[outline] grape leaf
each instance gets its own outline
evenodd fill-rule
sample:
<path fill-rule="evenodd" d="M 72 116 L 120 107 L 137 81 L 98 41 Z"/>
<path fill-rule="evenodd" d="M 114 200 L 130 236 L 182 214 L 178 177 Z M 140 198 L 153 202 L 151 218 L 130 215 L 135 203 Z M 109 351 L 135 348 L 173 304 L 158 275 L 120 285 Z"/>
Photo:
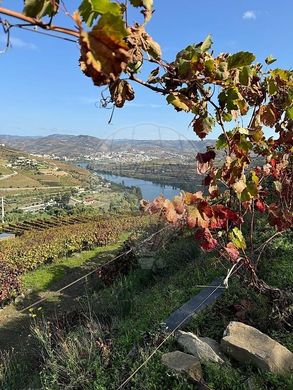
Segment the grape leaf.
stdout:
<path fill-rule="evenodd" d="M 229 242 L 224 248 L 231 260 L 236 261 L 239 257 L 239 252 L 236 246 L 231 242 Z"/>
<path fill-rule="evenodd" d="M 81 53 L 80 64 L 82 71 L 89 77 L 91 77 L 95 85 L 99 86 L 108 84 L 116 80 L 124 69 L 126 69 L 129 58 L 129 48 L 125 40 L 128 32 L 125 28 L 124 22 L 120 16 L 116 16 L 108 13 L 100 17 L 97 25 L 89 32 L 81 31 L 80 36 Z"/>
<path fill-rule="evenodd" d="M 94 20 L 98 15 L 102 15 L 108 13 L 112 14 L 113 15 L 118 16 L 122 14 L 122 9 L 120 5 L 116 3 L 110 2 L 110 0 L 83 0 L 79 7 L 79 11 L 83 21 L 89 26 L 91 26 Z"/>
<path fill-rule="evenodd" d="M 196 157 L 197 165 L 197 173 L 202 174 L 204 174 L 209 171 L 212 166 L 212 162 L 215 158 L 216 154 L 214 150 L 210 150 L 205 153 L 198 153 Z"/>
<path fill-rule="evenodd" d="M 225 135 L 226 134 L 220 134 L 220 135 L 217 140 L 216 143 L 216 147 L 217 149 L 221 149 L 227 147 L 228 145 L 227 139 Z"/>
<path fill-rule="evenodd" d="M 292 106 L 288 108 L 286 112 L 286 116 L 290 119 L 292 120 L 293 118 L 293 106 Z"/>
<path fill-rule="evenodd" d="M 212 40 L 212 36 L 209 34 L 205 39 L 201 45 L 201 47 L 200 48 L 202 52 L 204 52 L 208 51 L 211 47 L 213 42 Z"/>
<path fill-rule="evenodd" d="M 241 51 L 228 57 L 228 61 L 227 59 L 228 65 L 228 69 L 239 68 L 244 66 L 249 65 L 256 59 L 255 55 L 249 52 L 245 52 Z"/>
<path fill-rule="evenodd" d="M 270 56 L 268 56 L 265 60 L 266 64 L 270 65 L 271 64 L 275 62 L 276 61 L 278 60 L 272 56 L 271 54 Z"/>
<path fill-rule="evenodd" d="M 214 239 L 209 229 L 205 228 L 203 229 L 199 229 L 195 234 L 195 239 L 199 240 L 200 247 L 205 250 L 210 251 L 216 248 L 216 247 L 218 243 L 216 239 Z"/>
<path fill-rule="evenodd" d="M 116 107 L 120 108 L 124 106 L 125 102 L 126 101 L 130 101 L 134 99 L 134 91 L 132 87 L 127 80 L 116 79 L 114 82 L 110 84 L 109 88 L 111 95 L 112 100 L 115 104 Z"/>
<path fill-rule="evenodd" d="M 155 68 L 155 69 L 151 71 L 150 75 L 148 77 L 147 82 L 151 84 L 154 83 L 159 82 L 157 81 L 161 79 L 158 76 L 160 71 L 160 67 L 159 67 Z"/>
<path fill-rule="evenodd" d="M 238 89 L 235 87 L 231 87 L 227 89 L 222 91 L 218 96 L 219 104 L 222 109 L 226 108 L 229 112 L 233 110 L 238 110 L 238 106 L 239 94 Z"/>
<path fill-rule="evenodd" d="M 53 16 L 57 13 L 59 6 L 59 0 L 25 0 L 24 5 L 23 14 L 29 17 L 40 19 L 44 16 L 49 16 L 49 17 Z"/>
<path fill-rule="evenodd" d="M 276 116 L 274 111 L 271 105 L 263 105 L 265 106 L 261 106 L 259 110 L 259 114 L 261 122 L 266 126 L 272 127 L 275 125 L 276 121 Z"/>
<path fill-rule="evenodd" d="M 193 128 L 198 137 L 202 139 L 206 137 L 211 130 L 215 123 L 214 118 L 210 116 L 206 116 L 208 117 L 199 118 L 194 121 L 193 122 Z"/>
<path fill-rule="evenodd" d="M 236 227 L 234 227 L 232 231 L 229 233 L 229 237 L 232 242 L 237 248 L 242 249 L 246 249 L 246 243 L 243 235 L 240 229 Z"/>
<path fill-rule="evenodd" d="M 188 112 L 192 110 L 193 106 L 192 102 L 188 98 L 181 94 L 174 94 L 172 93 L 166 97 L 168 98 L 166 99 L 169 104 L 172 104 L 177 111 L 183 111 L 181 110 Z"/>
<path fill-rule="evenodd" d="M 160 45 L 155 41 L 147 34 L 144 34 L 144 48 L 147 53 L 153 58 L 155 59 L 159 59 L 162 57 L 162 53 Z"/>
<path fill-rule="evenodd" d="M 198 207 L 199 206 L 188 206 L 187 209 L 187 224 L 189 228 L 200 227 L 204 228 L 208 228 L 209 226 L 209 218 L 203 213 L 201 213 Z"/>
<path fill-rule="evenodd" d="M 255 205 L 256 209 L 262 213 L 264 213 L 266 209 L 265 203 L 260 199 L 257 199 L 255 203 Z"/>

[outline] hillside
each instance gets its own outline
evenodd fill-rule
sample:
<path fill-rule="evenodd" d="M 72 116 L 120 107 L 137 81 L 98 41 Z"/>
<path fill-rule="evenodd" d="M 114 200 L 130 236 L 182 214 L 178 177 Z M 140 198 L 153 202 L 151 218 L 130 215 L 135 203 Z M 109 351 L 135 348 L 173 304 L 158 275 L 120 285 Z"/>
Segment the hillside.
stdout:
<path fill-rule="evenodd" d="M 31 153 L 35 153 L 43 155 L 55 155 L 61 157 L 65 156 L 70 157 L 78 157 L 103 152 L 132 150 L 139 151 L 149 152 L 162 149 L 166 152 L 180 153 L 184 151 L 184 153 L 192 153 L 205 151 L 207 145 L 211 145 L 215 142 L 212 140 L 197 141 L 183 140 L 157 140 L 105 139 L 100 139 L 92 136 L 84 135 L 62 135 L 56 134 L 43 137 L 32 137 L 20 136 L 0 135 L 0 142 L 8 146 Z"/>
<path fill-rule="evenodd" d="M 41 158 L 8 147 L 0 146 L 0 190 L 5 191 L 23 188 L 37 189 L 57 187 L 67 187 L 86 186 L 89 182 L 90 178 L 90 174 L 87 170 L 65 163 L 59 161 Z"/>

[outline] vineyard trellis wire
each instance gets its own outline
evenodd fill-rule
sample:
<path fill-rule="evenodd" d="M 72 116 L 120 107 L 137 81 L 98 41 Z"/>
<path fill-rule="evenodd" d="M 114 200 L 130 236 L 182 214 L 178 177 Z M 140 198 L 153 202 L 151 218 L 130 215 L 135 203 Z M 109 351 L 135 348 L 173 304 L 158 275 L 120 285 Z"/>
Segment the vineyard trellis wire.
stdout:
<path fill-rule="evenodd" d="M 219 289 L 228 289 L 228 282 L 229 278 L 233 276 L 243 265 L 244 263 L 238 265 L 243 258 L 240 257 L 227 274 L 226 278 L 217 285 L 208 296 L 204 298 L 201 302 L 191 313 L 187 314 L 181 322 L 165 336 L 163 340 L 159 344 L 143 362 L 140 366 L 127 377 L 127 379 L 122 382 L 116 390 L 121 390 L 125 385 L 129 383 L 132 379 L 151 359 L 176 331 L 185 323 L 188 318 L 192 317 L 197 310 Z M 194 287 L 213 287 L 211 286 L 197 285 Z"/>
<path fill-rule="evenodd" d="M 132 252 L 133 252 L 134 248 L 133 247 L 128 250 L 116 256 L 112 259 L 105 263 L 97 267 L 86 274 L 59 289 L 53 293 L 58 294 L 79 282 L 87 278 L 101 269 L 111 264 L 115 261 L 122 257 L 127 255 Z M 140 247 L 145 243 L 149 241 L 163 231 L 171 227 L 165 226 L 149 236 L 138 244 L 137 247 Z M 29 310 L 43 302 L 47 300 L 47 297 L 43 297 L 45 298 L 40 299 L 20 310 L 19 313 L 23 313 L 28 310 Z"/>

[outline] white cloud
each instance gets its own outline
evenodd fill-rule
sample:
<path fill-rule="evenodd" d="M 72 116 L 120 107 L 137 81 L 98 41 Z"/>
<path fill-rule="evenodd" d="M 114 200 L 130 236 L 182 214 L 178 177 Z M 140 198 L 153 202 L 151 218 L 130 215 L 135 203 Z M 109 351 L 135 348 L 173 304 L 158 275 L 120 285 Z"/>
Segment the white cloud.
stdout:
<path fill-rule="evenodd" d="M 256 19 L 256 15 L 254 11 L 250 10 L 246 10 L 248 11 L 245 11 L 242 17 L 245 20 L 249 20 Z"/>
<path fill-rule="evenodd" d="M 36 50 L 37 48 L 37 46 L 35 44 L 28 42 L 22 40 L 22 39 L 14 37 L 10 37 L 10 44 L 12 48 L 17 48 L 31 50 Z M 1 36 L 0 40 L 2 44 L 5 43 L 5 45 L 7 41 L 5 36 Z"/>

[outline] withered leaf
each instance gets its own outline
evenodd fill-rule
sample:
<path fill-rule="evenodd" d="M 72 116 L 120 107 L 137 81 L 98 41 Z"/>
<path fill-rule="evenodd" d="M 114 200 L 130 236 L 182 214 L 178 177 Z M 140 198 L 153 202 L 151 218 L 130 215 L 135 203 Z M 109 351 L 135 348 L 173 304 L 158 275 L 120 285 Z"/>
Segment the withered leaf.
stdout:
<path fill-rule="evenodd" d="M 125 102 L 126 101 L 130 101 L 134 99 L 134 91 L 132 87 L 127 80 L 116 79 L 113 83 L 110 84 L 109 88 L 111 95 L 112 100 L 114 103 L 116 107 L 120 108 L 124 106 Z"/>
<path fill-rule="evenodd" d="M 89 77 L 91 77 L 95 85 L 99 86 L 108 84 L 116 80 L 124 69 L 126 69 L 129 58 L 129 49 L 127 44 L 124 40 L 128 33 L 125 27 L 124 22 L 120 16 L 116 16 L 108 13 L 102 16 L 96 26 L 90 32 L 80 31 L 80 40 L 81 51 L 80 66 L 83 72 Z"/>
<path fill-rule="evenodd" d="M 266 126 L 272 127 L 275 125 L 276 121 L 276 116 L 274 112 L 273 107 L 269 104 L 270 105 L 265 105 L 260 107 L 259 112 L 260 119 L 262 123 Z"/>

